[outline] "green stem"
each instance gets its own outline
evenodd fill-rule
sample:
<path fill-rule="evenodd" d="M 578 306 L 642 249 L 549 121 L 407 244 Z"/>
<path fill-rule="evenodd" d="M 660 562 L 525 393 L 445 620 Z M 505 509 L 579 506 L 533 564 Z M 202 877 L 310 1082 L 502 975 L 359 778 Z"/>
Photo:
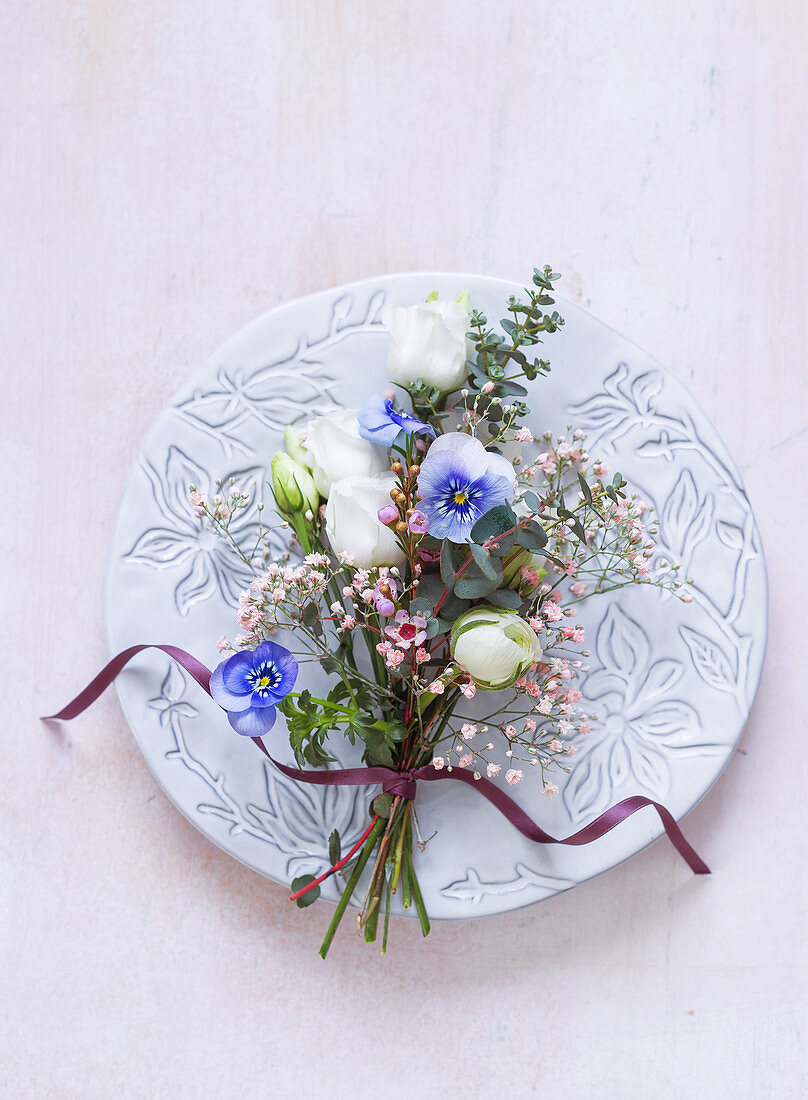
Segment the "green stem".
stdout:
<path fill-rule="evenodd" d="M 404 848 L 402 853 L 401 870 L 402 904 L 404 909 L 409 909 L 412 905 L 412 894 L 411 883 L 410 862 L 408 855 L 411 844 L 411 827 L 408 819 L 405 827 L 406 831 L 404 843 Z"/>
<path fill-rule="evenodd" d="M 382 954 L 386 953 L 388 938 L 389 924 L 391 904 L 391 886 L 388 879 L 386 887 L 385 914 L 383 930 L 382 949 Z"/>
<path fill-rule="evenodd" d="M 426 937 L 430 931 L 430 924 L 426 909 L 420 889 L 412 860 L 412 854 L 410 850 L 407 856 L 410 865 L 411 873 L 411 885 L 413 897 L 418 915 L 423 936 Z"/>
<path fill-rule="evenodd" d="M 336 909 L 320 948 L 319 953 L 320 957 L 325 959 L 337 929 L 380 834 L 387 823 L 384 819 L 378 818 L 365 844 L 337 905 Z"/>
<path fill-rule="evenodd" d="M 371 907 L 364 926 L 364 938 L 366 942 L 373 942 L 376 938 L 379 914 L 381 905 L 380 900 L 380 895 L 381 885 L 379 885 L 379 893 L 374 893 L 371 902 Z"/>

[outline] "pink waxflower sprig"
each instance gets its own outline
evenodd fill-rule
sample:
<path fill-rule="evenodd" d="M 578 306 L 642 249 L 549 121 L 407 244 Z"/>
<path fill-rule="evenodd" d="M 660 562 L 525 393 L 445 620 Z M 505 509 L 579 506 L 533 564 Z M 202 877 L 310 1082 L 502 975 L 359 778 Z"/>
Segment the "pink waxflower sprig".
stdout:
<path fill-rule="evenodd" d="M 679 564 L 658 556 L 655 539 L 658 530 L 653 514 L 644 501 L 634 496 L 627 498 L 623 492 L 625 483 L 618 473 L 610 483 L 606 481 L 607 469 L 601 460 L 591 461 L 591 471 L 598 479 L 590 484 L 590 457 L 586 450 L 584 433 L 577 429 L 568 436 L 553 437 L 552 432 L 545 432 L 542 439 L 546 449 L 520 471 L 521 499 L 534 509 L 548 537 L 545 550 L 558 578 L 552 586 L 543 589 L 537 604 L 537 614 L 551 591 L 558 591 L 563 581 L 572 581 L 568 590 L 577 601 L 602 591 L 629 584 L 645 583 L 671 591 L 686 603 L 691 599 L 678 575 Z M 558 621 L 562 612 L 547 607 L 544 612 L 549 621 Z"/>
<path fill-rule="evenodd" d="M 495 777 L 505 768 L 505 779 L 510 784 L 521 782 L 526 774 L 517 764 L 540 769 L 542 786 L 546 794 L 559 789 L 548 777 L 554 768 L 568 773 L 569 763 L 576 751 L 571 738 L 589 733 L 591 717 L 577 707 L 583 695 L 572 681 L 587 668 L 579 658 L 563 656 L 563 649 L 584 642 L 584 631 L 574 627 L 574 638 L 565 624 L 557 626 L 534 619 L 531 624 L 542 636 L 545 653 L 530 673 L 516 681 L 514 702 L 503 711 L 498 710 L 482 719 L 456 719 L 453 729 L 442 740 L 436 752 L 440 767 L 472 768 L 475 773 Z M 491 740 L 482 745 L 480 740 L 495 729 L 506 746 L 504 764 L 496 758 L 500 752 Z"/>

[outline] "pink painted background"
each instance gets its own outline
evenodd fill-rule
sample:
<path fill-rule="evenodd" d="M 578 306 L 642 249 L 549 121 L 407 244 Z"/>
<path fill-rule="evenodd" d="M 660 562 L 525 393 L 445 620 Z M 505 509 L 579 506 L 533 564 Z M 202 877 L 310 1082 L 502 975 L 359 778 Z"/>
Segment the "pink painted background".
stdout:
<path fill-rule="evenodd" d="M 549 4 L 527 0 L 389 0 L 385 3 L 180 0 L 11 0 L 0 7 L 2 261 L 3 659 L 2 781 L 0 785 L 0 1095 L 16 1098 L 399 1097 L 804 1097 L 807 1089 L 804 1032 L 808 1004 L 805 680 L 808 403 L 806 348 L 808 17 L 798 0 Z M 425 943 L 412 923 L 397 923 L 387 958 L 345 931 L 325 965 L 315 956 L 325 912 L 291 908 L 283 892 L 214 848 L 171 807 L 146 770 L 112 692 L 81 720 L 52 734 L 33 717 L 63 702 L 105 659 L 101 587 L 118 498 L 142 437 L 173 391 L 228 336 L 260 312 L 302 293 L 382 271 L 465 270 L 520 279 L 544 261 L 565 273 L 563 291 L 661 358 L 703 403 L 743 470 L 769 555 L 772 603 L 769 661 L 750 726 L 723 778 L 687 821 L 687 834 L 716 872 L 698 881 L 665 843 L 571 893 L 499 919 L 437 927 Z"/>

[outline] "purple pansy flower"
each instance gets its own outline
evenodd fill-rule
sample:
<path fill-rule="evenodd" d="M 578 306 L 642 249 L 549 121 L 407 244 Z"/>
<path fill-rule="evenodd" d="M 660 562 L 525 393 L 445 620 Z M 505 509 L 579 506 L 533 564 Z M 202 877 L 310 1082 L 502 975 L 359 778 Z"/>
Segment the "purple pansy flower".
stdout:
<path fill-rule="evenodd" d="M 422 464 L 417 485 L 421 495 L 420 508 L 428 517 L 430 534 L 436 538 L 460 543 L 468 540 L 472 528 L 478 519 L 495 506 L 513 501 L 515 476 L 512 465 L 502 456 L 489 452 L 477 438 L 461 433 L 451 433 L 439 437 L 431 446 Z"/>
<path fill-rule="evenodd" d="M 260 737 L 271 729 L 276 720 L 276 704 L 283 700 L 293 688 L 298 672 L 298 662 L 288 650 L 272 641 L 264 641 L 253 650 L 242 650 L 220 663 L 212 673 L 209 686 L 212 697 L 227 713 L 231 726 L 242 736 Z"/>
<path fill-rule="evenodd" d="M 435 433 L 433 428 L 407 413 L 396 409 L 392 399 L 384 397 L 376 392 L 365 403 L 357 414 L 360 434 L 364 439 L 387 447 L 392 446 L 402 431 L 408 436 L 414 433 L 426 434 L 434 438 Z"/>

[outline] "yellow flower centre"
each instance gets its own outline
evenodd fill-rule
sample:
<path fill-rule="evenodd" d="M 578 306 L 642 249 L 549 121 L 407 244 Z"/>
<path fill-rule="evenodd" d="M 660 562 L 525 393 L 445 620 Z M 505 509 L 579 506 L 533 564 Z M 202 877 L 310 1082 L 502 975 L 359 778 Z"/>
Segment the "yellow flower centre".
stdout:
<path fill-rule="evenodd" d="M 459 505 L 463 504 L 466 500 L 466 491 L 459 491 L 454 494 L 454 499 L 455 503 Z"/>
<path fill-rule="evenodd" d="M 269 686 L 270 680 L 269 676 L 262 676 L 258 682 L 257 686 L 260 688 L 265 688 Z"/>

